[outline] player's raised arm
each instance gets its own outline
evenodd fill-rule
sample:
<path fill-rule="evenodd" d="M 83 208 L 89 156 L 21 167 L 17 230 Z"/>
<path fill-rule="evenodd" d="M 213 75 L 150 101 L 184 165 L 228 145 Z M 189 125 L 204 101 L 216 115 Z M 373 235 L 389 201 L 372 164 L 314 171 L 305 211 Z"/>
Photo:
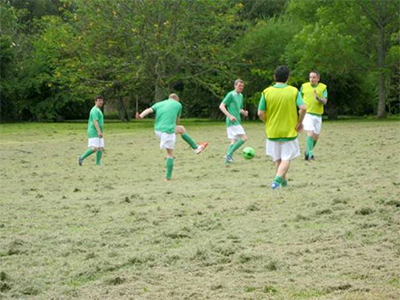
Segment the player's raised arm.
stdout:
<path fill-rule="evenodd" d="M 151 107 L 146 109 L 141 113 L 139 114 L 138 112 L 136 113 L 135 118 L 138 119 L 142 119 L 148 115 L 154 112 L 153 107 L 152 109 Z"/>

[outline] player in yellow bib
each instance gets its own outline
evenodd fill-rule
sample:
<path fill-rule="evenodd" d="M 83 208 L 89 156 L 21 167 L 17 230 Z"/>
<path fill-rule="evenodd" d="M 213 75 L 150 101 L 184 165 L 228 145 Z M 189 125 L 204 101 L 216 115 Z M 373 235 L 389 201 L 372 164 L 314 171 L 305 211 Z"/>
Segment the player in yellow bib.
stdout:
<path fill-rule="evenodd" d="M 297 138 L 298 132 L 302 130 L 302 122 L 306 112 L 306 107 L 303 102 L 301 95 L 296 88 L 287 84 L 289 77 L 289 69 L 285 66 L 279 66 L 275 71 L 274 76 L 276 84 L 265 89 L 262 93 L 259 104 L 258 111 L 259 118 L 265 123 L 267 140 L 266 143 L 266 154 L 272 157 L 276 168 L 276 175 L 271 185 L 271 189 L 287 186 L 287 182 L 286 175 L 289 169 L 290 161 L 300 155 L 300 150 Z M 300 115 L 297 114 L 297 108 L 300 108 Z"/>
<path fill-rule="evenodd" d="M 88 148 L 78 159 L 78 163 L 81 167 L 84 159 L 97 151 L 96 158 L 96 165 L 101 165 L 101 160 L 104 149 L 104 139 L 103 135 L 104 121 L 104 117 L 101 108 L 104 103 L 103 96 L 99 95 L 95 97 L 95 106 L 91 109 L 88 122 L 88 127 L 87 131 L 88 137 Z"/>
<path fill-rule="evenodd" d="M 309 82 L 302 84 L 300 91 L 307 107 L 307 111 L 303 123 L 304 129 L 306 132 L 306 145 L 305 160 L 315 160 L 313 151 L 318 140 L 321 131 L 322 123 L 322 116 L 324 112 L 324 107 L 327 103 L 328 94 L 327 87 L 325 84 L 319 82 L 320 80 L 320 74 L 314 70 L 309 73 Z"/>
<path fill-rule="evenodd" d="M 170 94 L 168 99 L 161 101 L 146 109 L 141 113 L 136 113 L 136 119 L 141 119 L 150 114 L 155 112 L 155 124 L 154 128 L 156 136 L 160 138 L 160 149 L 166 149 L 167 154 L 166 163 L 166 172 L 165 181 L 171 181 L 174 162 L 174 150 L 176 139 L 176 134 L 180 134 L 185 142 L 189 144 L 196 154 L 200 154 L 209 144 L 206 142 L 197 144 L 186 132 L 185 128 L 179 124 L 182 107 L 177 94 Z"/>

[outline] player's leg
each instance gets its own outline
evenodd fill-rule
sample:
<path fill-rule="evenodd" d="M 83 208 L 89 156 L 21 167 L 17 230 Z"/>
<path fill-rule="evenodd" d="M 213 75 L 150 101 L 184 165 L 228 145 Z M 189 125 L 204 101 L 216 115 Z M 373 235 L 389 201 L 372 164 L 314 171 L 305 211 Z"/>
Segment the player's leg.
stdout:
<path fill-rule="evenodd" d="M 312 137 L 313 141 L 313 152 L 319 138 L 320 132 L 321 134 L 322 121 L 322 117 L 320 117 L 314 116 L 313 125 L 314 123 L 314 128 Z M 314 155 L 310 158 L 313 160 L 314 160 Z"/>
<path fill-rule="evenodd" d="M 232 157 L 234 152 L 238 149 L 247 141 L 247 137 L 243 128 L 241 125 L 235 125 L 233 126 L 229 126 L 227 130 L 228 134 L 228 138 L 232 139 L 231 140 L 231 144 L 229 148 L 228 149 L 226 156 L 226 161 L 229 162 L 233 161 Z M 232 145 L 232 140 L 234 140 L 234 142 Z"/>
<path fill-rule="evenodd" d="M 313 157 L 314 140 L 313 137 L 313 131 L 306 131 L 306 146 L 307 150 L 306 151 L 307 159 L 311 159 L 309 158 Z"/>
<path fill-rule="evenodd" d="M 197 154 L 201 153 L 208 145 L 208 142 L 200 143 L 198 144 L 188 135 L 184 126 L 178 125 L 177 127 L 176 125 L 175 133 L 181 135 L 183 140 L 190 145 L 190 146 L 195 152 Z"/>
<path fill-rule="evenodd" d="M 276 175 L 272 184 L 271 183 L 271 188 L 274 189 L 280 186 L 284 187 L 287 186 L 287 182 L 286 175 L 289 169 L 290 165 L 290 161 L 300 155 L 300 150 L 297 138 L 295 140 L 283 142 L 271 142 L 269 146 L 269 151 L 273 156 L 276 162 L 275 165 L 277 169 Z"/>
<path fill-rule="evenodd" d="M 166 149 L 167 153 L 166 162 L 166 174 L 165 181 L 170 181 L 172 177 L 172 173 L 174 164 L 174 160 L 173 149 Z"/>
<path fill-rule="evenodd" d="M 305 160 L 308 160 L 313 154 L 313 135 L 314 129 L 313 116 L 310 114 L 306 113 L 306 114 L 303 121 L 303 127 L 306 133 L 306 143 Z"/>
<path fill-rule="evenodd" d="M 101 165 L 101 159 L 103 154 L 104 148 L 104 138 L 100 138 L 99 142 L 99 146 L 98 150 L 96 154 L 96 165 Z"/>
<path fill-rule="evenodd" d="M 279 142 L 272 141 L 267 139 L 266 144 L 266 155 L 270 156 L 272 159 L 274 163 L 276 170 L 276 174 L 273 180 L 271 185 L 271 189 L 275 189 L 279 187 L 281 185 L 282 181 L 282 176 L 279 176 L 278 173 L 282 163 L 281 154 L 281 143 Z"/>
<path fill-rule="evenodd" d="M 99 138 L 89 138 L 88 143 L 88 148 L 80 157 L 79 155 L 78 162 L 79 166 L 82 166 L 83 162 L 83 160 L 97 151 L 99 146 Z"/>
<path fill-rule="evenodd" d="M 237 136 L 239 137 L 233 145 L 229 149 L 227 154 L 231 156 L 232 156 L 234 152 L 242 146 L 247 140 L 247 136 L 245 134 Z"/>
<path fill-rule="evenodd" d="M 174 157 L 173 150 L 175 146 L 176 139 L 176 135 L 175 133 L 171 134 L 163 132 L 157 131 L 155 131 L 156 137 L 157 135 L 160 139 L 160 149 L 165 149 L 167 153 L 165 165 L 166 166 L 166 170 L 165 181 L 167 181 L 171 180 L 174 163 Z"/>

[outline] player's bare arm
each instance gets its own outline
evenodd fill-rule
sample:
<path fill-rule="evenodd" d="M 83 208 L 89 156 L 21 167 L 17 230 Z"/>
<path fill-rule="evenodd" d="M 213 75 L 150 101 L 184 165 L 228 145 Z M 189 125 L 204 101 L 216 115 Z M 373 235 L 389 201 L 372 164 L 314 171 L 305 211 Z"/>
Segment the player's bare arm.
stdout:
<path fill-rule="evenodd" d="M 258 110 L 258 115 L 260 120 L 265 123 L 265 111 L 261 110 Z"/>
<path fill-rule="evenodd" d="M 303 104 L 299 106 L 299 115 L 298 122 L 296 126 L 296 131 L 300 132 L 301 131 L 303 130 L 303 122 L 306 112 L 307 108 L 305 104 Z"/>
<path fill-rule="evenodd" d="M 99 138 L 102 138 L 103 137 L 103 133 L 102 133 L 99 125 L 98 120 L 94 120 L 94 121 L 93 123 L 97 131 Z"/>
<path fill-rule="evenodd" d="M 236 120 L 236 118 L 230 114 L 226 108 L 225 104 L 223 103 L 221 103 L 219 107 L 222 112 L 233 122 L 237 121 Z"/>
<path fill-rule="evenodd" d="M 316 100 L 324 105 L 328 104 L 327 103 L 327 99 L 323 97 L 318 97 L 317 93 L 314 89 L 314 96 Z"/>
<path fill-rule="evenodd" d="M 149 108 L 145 109 L 142 113 L 138 114 L 140 113 L 136 113 L 136 119 L 142 119 L 148 115 L 154 112 L 152 108 Z"/>

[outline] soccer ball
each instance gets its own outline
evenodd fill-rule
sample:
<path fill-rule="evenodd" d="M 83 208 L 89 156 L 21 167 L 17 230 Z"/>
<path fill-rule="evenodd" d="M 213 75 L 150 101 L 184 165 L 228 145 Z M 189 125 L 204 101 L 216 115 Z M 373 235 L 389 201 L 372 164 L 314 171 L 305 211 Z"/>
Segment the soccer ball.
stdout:
<path fill-rule="evenodd" d="M 243 156 L 245 159 L 249 159 L 253 158 L 255 154 L 255 150 L 251 147 L 248 147 L 244 148 L 242 152 Z"/>

